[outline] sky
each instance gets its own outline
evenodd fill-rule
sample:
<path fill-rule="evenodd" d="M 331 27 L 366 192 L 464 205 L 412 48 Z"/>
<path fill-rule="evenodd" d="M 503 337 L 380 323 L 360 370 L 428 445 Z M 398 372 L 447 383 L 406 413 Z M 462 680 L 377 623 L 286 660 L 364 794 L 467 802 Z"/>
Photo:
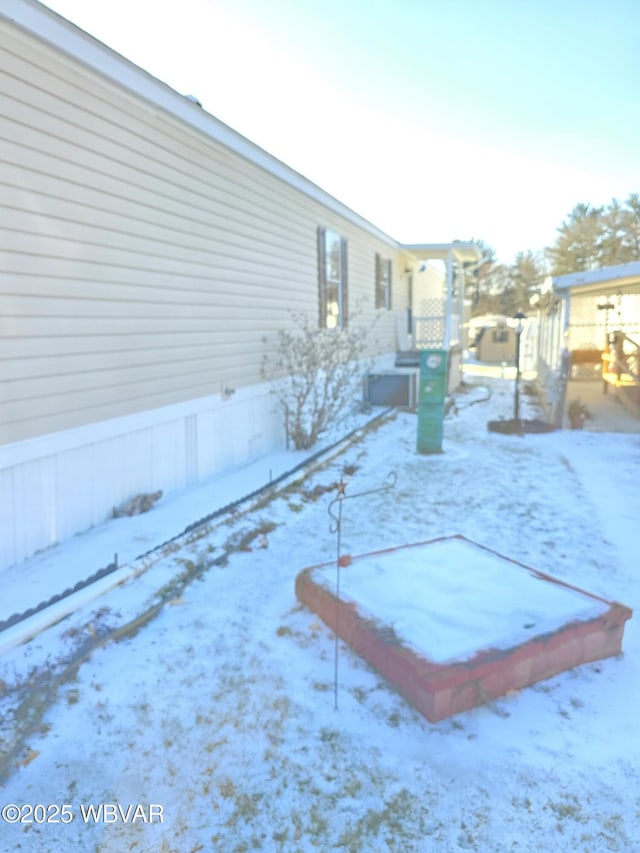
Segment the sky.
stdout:
<path fill-rule="evenodd" d="M 209 112 L 299 172 L 402 243 L 480 239 L 494 247 L 501 262 L 510 263 L 516 252 L 552 245 L 563 221 L 577 203 L 606 204 L 640 190 L 640 158 L 636 152 L 640 131 L 640 54 L 635 43 L 640 24 L 640 5 L 634 0 L 545 0 L 523 3 L 501 0 L 306 0 L 141 0 L 48 0 L 47 5 L 182 94 L 194 94 Z"/>

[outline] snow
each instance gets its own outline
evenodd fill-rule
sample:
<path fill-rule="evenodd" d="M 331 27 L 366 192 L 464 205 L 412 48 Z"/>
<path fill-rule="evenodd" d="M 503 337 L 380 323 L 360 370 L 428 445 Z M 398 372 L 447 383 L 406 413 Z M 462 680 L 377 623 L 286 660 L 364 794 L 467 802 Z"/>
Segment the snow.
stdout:
<path fill-rule="evenodd" d="M 317 452 L 316 447 L 310 451 L 281 451 L 210 479 L 199 485 L 163 496 L 153 511 L 128 517 L 109 519 L 70 540 L 42 551 L 20 565 L 19 575 L 13 567 L 0 571 L 0 584 L 3 594 L 0 604 L 0 621 L 22 612 L 73 586 L 112 562 L 116 556 L 120 566 L 133 564 L 146 552 L 182 532 L 187 526 L 236 501 L 292 471 Z M 354 415 L 347 422 L 346 429 L 350 431 L 367 422 L 365 416 Z M 329 447 L 339 437 L 336 433 L 324 437 L 323 447 Z"/>
<path fill-rule="evenodd" d="M 379 676 L 341 644 L 337 712 L 333 700 L 333 637 L 319 619 L 296 603 L 293 580 L 303 567 L 334 559 L 337 541 L 326 509 L 336 490 L 323 492 L 347 471 L 347 494 L 374 488 L 396 470 L 395 489 L 344 503 L 342 551 L 355 554 L 458 534 L 605 598 L 637 609 L 640 603 L 637 537 L 639 436 L 567 431 L 544 435 L 506 436 L 487 432 L 486 421 L 511 415 L 513 382 L 488 377 L 473 379 L 483 385 L 460 394 L 446 421 L 443 455 L 416 455 L 416 415 L 404 413 L 359 436 L 305 479 L 212 522 L 204 532 L 146 559 L 146 571 L 0 658 L 0 777 L 3 803 L 67 803 L 76 815 L 71 824 L 6 824 L 0 831 L 0 849 L 39 851 L 300 851 L 340 849 L 350 851 L 631 851 L 640 849 L 640 636 L 637 614 L 626 624 L 622 656 L 581 667 L 433 726 L 421 717 Z M 212 511 L 210 500 L 195 500 L 185 515 L 168 499 L 141 518 L 114 521 L 39 557 L 46 573 L 91 571 L 111 560 L 113 550 L 134 557 L 181 530 L 184 522 Z M 82 823 L 79 807 L 90 803 L 163 804 L 164 823 Z M 19 585 L 20 566 L 2 584 Z"/>
<path fill-rule="evenodd" d="M 491 648 L 508 649 L 525 642 L 535 636 L 554 631 L 571 621 L 587 621 L 598 617 L 609 609 L 609 605 L 573 589 L 546 581 L 532 572 L 463 540 L 450 539 L 382 554 L 359 557 L 340 573 L 340 596 L 342 600 L 355 603 L 361 614 L 391 628 L 400 640 L 437 663 L 468 659 L 478 651 Z M 336 590 L 335 568 L 314 570 L 312 578 L 331 592 Z"/>

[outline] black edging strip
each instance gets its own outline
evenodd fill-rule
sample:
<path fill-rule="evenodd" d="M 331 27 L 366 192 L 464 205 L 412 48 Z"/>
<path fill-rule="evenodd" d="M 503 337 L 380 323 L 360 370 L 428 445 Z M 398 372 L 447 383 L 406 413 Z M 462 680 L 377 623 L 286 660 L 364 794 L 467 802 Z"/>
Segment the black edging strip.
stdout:
<path fill-rule="evenodd" d="M 187 525 L 183 531 L 136 557 L 133 562 L 143 559 L 220 516 L 232 511 L 244 503 L 253 499 L 292 476 L 341 444 L 347 441 L 358 432 L 393 411 L 393 406 L 378 414 L 330 445 L 318 451 L 295 466 L 259 488 L 240 498 Z M 36 606 L 15 614 L 0 622 L 0 633 L 12 627 L 111 574 L 120 568 L 116 554 L 112 563 L 98 570 L 83 580 L 79 581 L 72 587 L 41 602 Z"/>
<path fill-rule="evenodd" d="M 393 406 L 378 414 L 373 418 L 350 432 L 332 444 L 320 450 L 269 482 L 248 494 L 218 509 L 185 527 L 183 531 L 135 558 L 135 561 L 145 558 L 156 551 L 163 548 L 187 534 L 216 518 L 233 510 L 244 503 L 258 496 L 292 476 L 341 444 L 347 441 L 358 432 L 393 411 Z"/>
<path fill-rule="evenodd" d="M 27 609 L 21 613 L 15 613 L 7 619 L 0 622 L 0 633 L 40 612 L 88 586 L 104 577 L 108 576 L 119 568 L 116 554 L 112 563 L 98 570 L 84 580 L 77 582 L 73 587 L 67 588 L 64 592 L 54 595 L 47 600 L 42 602 L 35 607 Z"/>

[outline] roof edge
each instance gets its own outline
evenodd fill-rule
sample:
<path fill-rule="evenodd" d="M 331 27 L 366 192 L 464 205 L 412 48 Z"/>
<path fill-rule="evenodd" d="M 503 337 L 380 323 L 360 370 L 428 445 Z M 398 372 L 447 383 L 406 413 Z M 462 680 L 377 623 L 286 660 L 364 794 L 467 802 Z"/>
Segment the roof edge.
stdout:
<path fill-rule="evenodd" d="M 67 19 L 35 0 L 4 0 L 0 12 L 0 20 L 4 20 L 43 42 L 57 49 L 71 58 L 225 146 L 239 155 L 376 237 L 398 249 L 402 248 L 399 242 L 316 184 L 230 127 L 195 103 L 190 96 L 182 95 Z"/>
<path fill-rule="evenodd" d="M 577 287 L 614 282 L 626 278 L 640 278 L 640 261 L 634 261 L 623 264 L 605 267 L 599 269 L 560 275 L 552 277 L 553 287 L 557 290 L 563 290 Z"/>
<path fill-rule="evenodd" d="M 479 262 L 482 258 L 482 251 L 478 245 L 472 241 L 462 241 L 456 240 L 449 243 L 401 244 L 400 248 L 413 255 L 420 260 L 446 260 L 450 253 L 458 262 Z"/>

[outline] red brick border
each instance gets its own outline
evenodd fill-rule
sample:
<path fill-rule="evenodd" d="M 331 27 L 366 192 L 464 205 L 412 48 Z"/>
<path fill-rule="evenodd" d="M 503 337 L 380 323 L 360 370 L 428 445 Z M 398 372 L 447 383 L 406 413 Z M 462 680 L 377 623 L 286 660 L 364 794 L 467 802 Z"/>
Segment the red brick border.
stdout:
<path fill-rule="evenodd" d="M 389 627 L 360 614 L 355 604 L 337 600 L 334 594 L 313 580 L 313 571 L 336 564 L 326 563 L 308 567 L 297 576 L 295 588 L 298 599 L 312 610 L 355 651 L 397 688 L 400 693 L 430 721 L 434 722 L 485 703 L 508 693 L 582 664 L 620 653 L 625 623 L 632 615 L 632 610 L 623 605 L 606 600 L 512 560 L 458 535 L 365 554 L 351 560 L 453 539 L 466 541 L 526 569 L 542 579 L 576 591 L 609 605 L 608 610 L 599 616 L 586 621 L 573 621 L 552 632 L 534 637 L 526 642 L 508 649 L 491 649 L 479 651 L 469 659 L 440 665 L 404 645 Z"/>

